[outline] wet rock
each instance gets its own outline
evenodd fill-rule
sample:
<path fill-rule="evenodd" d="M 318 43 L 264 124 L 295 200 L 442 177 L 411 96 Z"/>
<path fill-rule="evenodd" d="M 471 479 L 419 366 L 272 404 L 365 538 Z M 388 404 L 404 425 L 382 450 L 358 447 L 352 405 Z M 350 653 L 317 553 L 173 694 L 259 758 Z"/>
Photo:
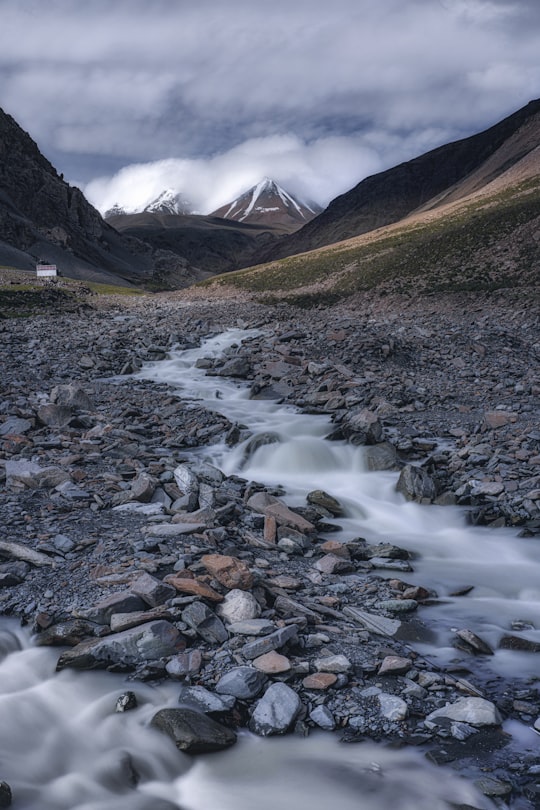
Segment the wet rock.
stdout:
<path fill-rule="evenodd" d="M 382 441 L 383 435 L 383 428 L 376 414 L 366 408 L 348 413 L 342 424 L 342 431 L 345 438 L 349 440 L 352 444 L 365 445 L 363 444 L 372 445 Z"/>
<path fill-rule="evenodd" d="M 396 490 L 403 495 L 407 500 L 420 501 L 426 500 L 431 501 L 436 495 L 436 489 L 434 481 L 422 468 L 410 465 L 406 465 L 401 472 L 396 486 Z"/>
<path fill-rule="evenodd" d="M 513 789 L 510 783 L 490 777 L 483 777 L 475 781 L 475 786 L 485 795 L 491 797 L 502 797 L 509 796 L 512 792 Z"/>
<path fill-rule="evenodd" d="M 446 718 L 455 721 L 468 723 L 473 726 L 478 727 L 488 725 L 499 725 L 503 722 L 500 715 L 495 705 L 491 702 L 482 698 L 471 697 L 462 699 L 430 713 L 426 718 L 426 723 L 432 727 L 436 726 L 438 720 Z"/>
<path fill-rule="evenodd" d="M 187 607 L 182 614 L 182 620 L 207 642 L 211 644 L 221 644 L 228 639 L 228 633 L 221 620 L 217 617 L 213 611 L 200 601 L 196 601 Z"/>
<path fill-rule="evenodd" d="M 230 729 L 218 723 L 204 714 L 188 708 L 169 708 L 158 711 L 151 720 L 151 725 L 168 735 L 173 741 L 178 749 L 189 754 L 207 753 L 222 750 L 231 746 L 236 742 L 236 734 Z"/>
<path fill-rule="evenodd" d="M 216 554 L 211 554 L 202 556 L 201 562 L 213 577 L 225 587 L 231 589 L 250 590 L 253 585 L 253 576 L 247 564 L 232 556 Z"/>
<path fill-rule="evenodd" d="M 218 694 L 231 695 L 238 699 L 247 700 L 251 700 L 258 696 L 266 684 L 268 679 L 265 674 L 252 667 L 242 666 L 231 669 L 220 678 L 216 685 L 215 690 Z"/>
<path fill-rule="evenodd" d="M 415 599 L 390 599 L 377 602 L 376 605 L 379 609 L 393 613 L 404 613 L 413 611 L 419 606 Z"/>
<path fill-rule="evenodd" d="M 180 691 L 178 698 L 178 703 L 204 713 L 214 715 L 227 713 L 234 707 L 236 700 L 234 696 L 228 695 L 219 695 L 199 685 L 192 686 L 183 686 Z"/>
<path fill-rule="evenodd" d="M 540 652 L 540 643 L 523 637 L 511 635 L 507 635 L 502 637 L 499 642 L 498 648 L 503 649 L 514 650 L 526 652 Z"/>
<path fill-rule="evenodd" d="M 282 683 L 273 683 L 266 691 L 264 695 L 256 705 L 249 724 L 250 729 L 255 733 L 261 736 L 267 736 L 286 733 L 290 729 L 301 709 L 302 705 L 299 697 L 290 687 Z"/>
<path fill-rule="evenodd" d="M 243 357 L 237 357 L 226 362 L 218 371 L 219 376 L 228 377 L 235 377 L 243 379 L 247 378 L 251 372 L 251 365 L 248 359 Z"/>
<path fill-rule="evenodd" d="M 155 660 L 174 655 L 185 647 L 185 641 L 178 630 L 170 623 L 164 620 L 160 620 L 99 639 L 82 642 L 72 649 L 65 652 L 61 655 L 57 664 L 57 671 L 65 668 L 86 669 L 106 668 L 114 664 L 123 666 L 127 669 L 132 669 L 142 662 Z"/>
<path fill-rule="evenodd" d="M 322 490 L 315 490 L 307 494 L 307 499 L 308 503 L 320 506 L 329 511 L 334 516 L 338 517 L 344 514 L 343 508 L 337 499 Z"/>
<path fill-rule="evenodd" d="M 368 470 L 373 471 L 396 470 L 400 468 L 399 462 L 396 449 L 392 444 L 383 441 L 382 443 L 371 445 L 365 448 L 364 455 L 366 465 Z"/>
<path fill-rule="evenodd" d="M 255 619 L 261 614 L 261 607 L 253 595 L 248 591 L 237 589 L 233 589 L 226 594 L 223 601 L 218 607 L 216 611 L 221 618 L 230 623 L 238 624 L 237 623 Z"/>
<path fill-rule="evenodd" d="M 116 702 L 115 708 L 115 712 L 120 713 L 127 711 L 132 710 L 138 707 L 138 702 L 135 693 L 131 691 L 129 691 L 119 696 Z"/>
<path fill-rule="evenodd" d="M 456 645 L 468 652 L 485 655 L 492 655 L 495 653 L 492 649 L 484 640 L 468 629 L 461 629 L 455 632 L 457 637 Z"/>

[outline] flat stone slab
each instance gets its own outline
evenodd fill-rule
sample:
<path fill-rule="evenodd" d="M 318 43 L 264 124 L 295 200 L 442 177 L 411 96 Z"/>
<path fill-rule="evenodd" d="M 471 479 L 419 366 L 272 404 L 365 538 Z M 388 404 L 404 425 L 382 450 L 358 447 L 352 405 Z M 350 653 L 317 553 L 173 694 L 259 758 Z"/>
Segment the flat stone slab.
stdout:
<path fill-rule="evenodd" d="M 446 718 L 455 721 L 467 723 L 477 727 L 489 725 L 501 725 L 502 719 L 496 706 L 491 702 L 482 698 L 472 697 L 459 700 L 452 704 L 448 704 L 444 707 L 436 710 L 426 717 L 426 723 L 431 724 L 433 726 L 437 724 L 437 719 Z"/>

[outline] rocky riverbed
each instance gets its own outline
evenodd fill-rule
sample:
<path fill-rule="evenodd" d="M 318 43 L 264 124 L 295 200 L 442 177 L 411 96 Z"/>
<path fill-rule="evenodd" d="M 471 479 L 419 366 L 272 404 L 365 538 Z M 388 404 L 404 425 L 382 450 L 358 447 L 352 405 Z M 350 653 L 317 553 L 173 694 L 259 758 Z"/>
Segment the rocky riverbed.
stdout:
<path fill-rule="evenodd" d="M 245 301 L 206 301 L 187 293 L 103 302 L 80 312 L 1 321 L 2 401 L 0 407 L 1 542 L 0 609 L 31 626 L 37 644 L 60 646 L 58 668 L 104 668 L 147 680 L 178 680 L 181 708 L 159 712 L 153 721 L 185 751 L 215 750 L 233 744 L 237 727 L 247 726 L 263 736 L 313 728 L 334 729 L 351 741 L 367 737 L 427 746 L 434 762 L 458 761 L 472 767 L 484 794 L 536 806 L 540 792 L 535 763 L 525 756 L 507 755 L 503 718 L 512 717 L 533 724 L 540 714 L 538 684 L 518 679 L 494 685 L 474 681 L 474 672 L 440 671 L 414 650 L 414 642 L 429 637 L 429 630 L 414 618 L 416 608 L 437 597 L 427 587 L 408 584 L 409 553 L 395 544 L 327 539 L 342 505 L 323 491 L 312 491 L 302 507 L 287 507 L 281 488 L 227 475 L 201 459 L 197 449 L 223 441 L 232 447 L 249 437 L 245 427 L 179 398 L 174 388 L 131 376 L 147 361 L 164 359 L 173 346 L 189 348 L 229 327 L 256 328 L 258 332 L 220 357 L 201 358 L 197 364 L 210 375 L 234 379 L 249 387 L 253 399 L 278 399 L 311 413 L 332 416 L 331 439 L 364 445 L 369 468 L 399 472 L 398 488 L 407 499 L 468 507 L 471 522 L 493 527 L 514 526 L 534 543 L 540 529 L 539 308 L 508 293 L 481 299 L 360 299 L 335 308 L 306 311 Z M 459 643 L 478 656 L 491 653 L 471 630 L 462 627 Z M 119 709 L 131 708 L 129 693 L 120 700 Z"/>

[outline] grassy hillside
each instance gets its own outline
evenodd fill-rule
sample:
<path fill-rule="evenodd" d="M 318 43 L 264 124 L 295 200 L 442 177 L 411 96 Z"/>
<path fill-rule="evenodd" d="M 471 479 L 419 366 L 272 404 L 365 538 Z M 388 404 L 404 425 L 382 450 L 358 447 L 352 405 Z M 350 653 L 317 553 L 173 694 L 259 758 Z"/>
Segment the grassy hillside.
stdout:
<path fill-rule="evenodd" d="M 307 305 L 330 303 L 360 291 L 399 292 L 419 293 L 494 290 L 499 288 L 528 286 L 540 282 L 540 178 L 536 177 L 493 195 L 472 197 L 468 201 L 414 217 L 397 224 L 337 244 L 212 279 L 203 283 L 213 285 L 232 285 L 276 299 Z"/>

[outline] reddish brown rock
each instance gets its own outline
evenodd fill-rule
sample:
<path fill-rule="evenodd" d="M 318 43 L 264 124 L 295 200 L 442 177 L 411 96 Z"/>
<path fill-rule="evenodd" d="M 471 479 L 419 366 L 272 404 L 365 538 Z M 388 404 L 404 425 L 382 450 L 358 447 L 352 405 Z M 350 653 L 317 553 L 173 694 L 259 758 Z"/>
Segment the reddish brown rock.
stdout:
<path fill-rule="evenodd" d="M 198 579 L 181 576 L 176 574 L 172 574 L 165 577 L 163 581 L 173 586 L 179 592 L 196 595 L 214 602 L 221 602 L 224 597 L 212 588 L 212 587 Z"/>
<path fill-rule="evenodd" d="M 337 674 L 317 672 L 304 678 L 303 683 L 304 688 L 311 690 L 326 690 L 335 684 L 337 680 Z"/>
<path fill-rule="evenodd" d="M 226 588 L 231 589 L 250 590 L 253 585 L 253 576 L 247 564 L 236 558 L 231 556 L 216 554 L 209 554 L 202 557 L 201 562 L 212 576 Z"/>
<path fill-rule="evenodd" d="M 291 663 L 287 657 L 274 651 L 271 651 L 253 660 L 253 666 L 257 669 L 267 674 L 277 674 L 289 671 L 291 668 Z"/>

